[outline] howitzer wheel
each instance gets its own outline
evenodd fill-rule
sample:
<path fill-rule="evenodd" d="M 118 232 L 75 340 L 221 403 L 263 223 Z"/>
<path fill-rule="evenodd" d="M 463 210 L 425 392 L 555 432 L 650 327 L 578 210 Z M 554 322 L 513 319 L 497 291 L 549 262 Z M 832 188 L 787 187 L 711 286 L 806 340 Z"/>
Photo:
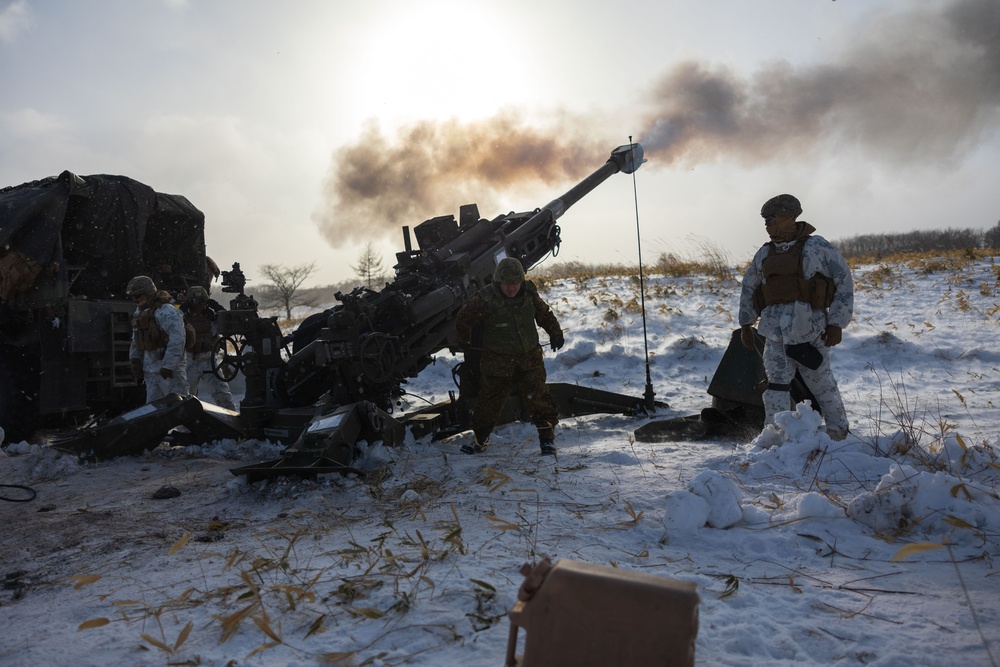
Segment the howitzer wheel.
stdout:
<path fill-rule="evenodd" d="M 245 346 L 244 342 L 229 336 L 217 338 L 212 346 L 211 352 L 212 356 L 211 366 L 213 374 L 219 379 L 225 382 L 231 382 L 240 370 L 242 370 L 244 361 L 243 350 Z"/>
<path fill-rule="evenodd" d="M 365 379 L 372 383 L 381 383 L 390 379 L 396 362 L 396 352 L 394 344 L 386 334 L 379 332 L 374 332 L 365 337 L 360 346 L 361 368 Z"/>

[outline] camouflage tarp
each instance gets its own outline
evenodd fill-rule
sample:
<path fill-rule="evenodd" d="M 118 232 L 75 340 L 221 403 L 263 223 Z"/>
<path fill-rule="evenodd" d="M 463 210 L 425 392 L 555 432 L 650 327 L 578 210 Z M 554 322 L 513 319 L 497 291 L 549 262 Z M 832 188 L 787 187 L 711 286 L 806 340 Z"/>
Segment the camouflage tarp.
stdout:
<path fill-rule="evenodd" d="M 158 193 L 148 186 L 123 176 L 106 175 L 78 176 L 65 170 L 60 175 L 0 190 L 0 247 L 4 252 L 15 251 L 40 265 L 42 274 L 67 285 L 71 295 L 92 298 L 122 297 L 127 280 L 135 275 L 148 274 L 169 289 L 175 281 L 181 287 L 181 275 L 205 283 L 204 215 L 183 196 Z"/>

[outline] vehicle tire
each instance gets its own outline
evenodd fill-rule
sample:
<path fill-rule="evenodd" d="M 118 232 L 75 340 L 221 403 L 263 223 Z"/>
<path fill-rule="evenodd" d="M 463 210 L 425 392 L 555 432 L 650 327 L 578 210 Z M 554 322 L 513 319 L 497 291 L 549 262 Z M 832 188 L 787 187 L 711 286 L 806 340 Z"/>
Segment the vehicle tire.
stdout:
<path fill-rule="evenodd" d="M 20 348 L 2 347 L 0 351 L 0 426 L 5 430 L 4 444 L 30 440 L 38 426 L 38 416 L 37 405 L 39 382 L 37 366 L 37 359 L 33 359 Z"/>

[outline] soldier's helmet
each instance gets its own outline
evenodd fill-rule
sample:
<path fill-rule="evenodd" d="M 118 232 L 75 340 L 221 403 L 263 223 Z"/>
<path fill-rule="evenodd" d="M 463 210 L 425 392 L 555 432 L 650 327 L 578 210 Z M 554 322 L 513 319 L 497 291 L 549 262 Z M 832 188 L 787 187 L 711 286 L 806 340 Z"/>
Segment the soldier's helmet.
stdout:
<path fill-rule="evenodd" d="M 199 284 L 188 289 L 186 293 L 186 298 L 191 304 L 198 305 L 207 303 L 209 295 L 206 289 Z"/>
<path fill-rule="evenodd" d="M 790 194 L 781 194 L 770 199 L 764 203 L 761 209 L 761 215 L 763 218 L 772 217 L 783 217 L 789 215 L 799 216 L 802 212 L 802 208 L 798 199 Z"/>
<path fill-rule="evenodd" d="M 147 276 L 140 275 L 135 277 L 130 280 L 127 286 L 126 292 L 128 296 L 132 297 L 140 295 L 151 296 L 156 295 L 156 287 L 152 279 Z"/>
<path fill-rule="evenodd" d="M 506 257 L 499 262 L 495 270 L 493 278 L 493 282 L 499 284 L 519 284 L 525 280 L 525 272 L 519 260 L 511 257 Z"/>

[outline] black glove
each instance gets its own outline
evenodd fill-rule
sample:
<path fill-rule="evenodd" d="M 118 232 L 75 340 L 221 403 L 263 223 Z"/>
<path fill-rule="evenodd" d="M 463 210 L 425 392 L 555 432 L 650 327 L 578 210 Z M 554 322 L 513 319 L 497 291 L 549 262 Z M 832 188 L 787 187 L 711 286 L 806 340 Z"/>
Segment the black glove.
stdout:
<path fill-rule="evenodd" d="M 135 381 L 138 384 L 142 384 L 144 377 L 142 361 L 139 359 L 131 359 L 130 361 L 131 371 Z"/>
<path fill-rule="evenodd" d="M 825 332 L 821 335 L 827 347 L 831 347 L 837 345 L 842 342 L 842 328 L 831 324 L 826 327 Z"/>
<path fill-rule="evenodd" d="M 552 351 L 556 351 L 562 348 L 565 342 L 564 335 L 561 330 L 553 334 L 550 335 L 550 343 Z"/>
<path fill-rule="evenodd" d="M 169 379 L 173 377 L 173 371 L 170 369 L 162 366 L 159 372 L 160 376 L 165 379 Z"/>

